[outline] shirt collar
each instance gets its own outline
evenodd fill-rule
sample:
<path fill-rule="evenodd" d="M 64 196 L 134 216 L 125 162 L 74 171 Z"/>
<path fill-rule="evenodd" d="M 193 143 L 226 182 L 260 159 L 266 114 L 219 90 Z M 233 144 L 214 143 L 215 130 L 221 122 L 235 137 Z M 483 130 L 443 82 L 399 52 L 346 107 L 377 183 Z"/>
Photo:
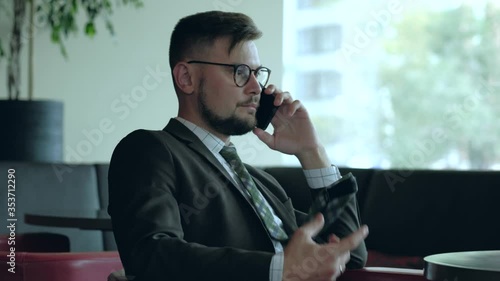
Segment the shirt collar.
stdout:
<path fill-rule="evenodd" d="M 198 126 L 191 122 L 186 120 L 181 117 L 175 117 L 175 119 L 179 121 L 197 136 L 208 149 L 214 154 L 218 154 L 222 149 L 225 145 L 225 142 L 206 130 Z M 230 142 L 229 145 L 233 145 Z"/>

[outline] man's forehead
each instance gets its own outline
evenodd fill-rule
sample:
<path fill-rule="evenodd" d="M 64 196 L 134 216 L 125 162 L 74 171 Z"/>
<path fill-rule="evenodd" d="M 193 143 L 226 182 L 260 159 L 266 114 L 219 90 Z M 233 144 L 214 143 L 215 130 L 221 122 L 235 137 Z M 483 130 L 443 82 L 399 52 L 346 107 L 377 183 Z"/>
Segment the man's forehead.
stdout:
<path fill-rule="evenodd" d="M 235 63 L 240 63 L 255 64 L 259 65 L 259 60 L 256 47 L 254 41 L 244 41 L 237 43 L 230 51 L 229 48 L 232 41 L 228 38 L 221 38 L 215 40 L 213 45 L 210 51 L 211 57 L 215 59 L 229 60 Z"/>

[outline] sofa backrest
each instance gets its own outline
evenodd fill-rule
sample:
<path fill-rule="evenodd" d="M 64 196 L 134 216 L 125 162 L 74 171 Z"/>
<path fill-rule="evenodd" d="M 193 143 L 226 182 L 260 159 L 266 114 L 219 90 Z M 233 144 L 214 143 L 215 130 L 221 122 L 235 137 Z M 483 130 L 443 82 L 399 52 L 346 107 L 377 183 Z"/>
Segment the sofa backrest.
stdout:
<path fill-rule="evenodd" d="M 385 170 L 379 170 L 374 173 L 367 190 L 366 198 L 362 204 L 361 215 L 363 222 L 369 225 L 370 233 L 366 241 L 367 245 L 372 249 L 400 255 L 412 255 L 425 256 L 430 254 L 454 251 L 483 250 L 500 250 L 500 226 L 499 222 L 500 208 L 500 171 L 477 171 Z"/>
<path fill-rule="evenodd" d="M 499 222 L 500 208 L 500 172 L 496 171 L 390 170 L 362 169 L 340 168 L 341 174 L 352 173 L 356 178 L 358 185 L 357 197 L 360 208 L 362 223 L 369 225 L 370 233 L 366 240 L 367 249 L 389 254 L 409 256 L 424 256 L 432 254 L 454 251 L 483 250 L 500 250 L 500 226 Z M 273 167 L 264 169 L 276 178 L 287 191 L 295 206 L 306 212 L 311 201 L 303 173 L 300 168 L 283 168 Z"/>
<path fill-rule="evenodd" d="M 307 186 L 307 182 L 301 168 L 297 167 L 264 167 L 263 170 L 270 174 L 277 179 L 280 184 L 286 189 L 288 195 L 292 200 L 293 205 L 296 209 L 307 213 L 312 202 L 311 193 L 306 189 L 302 187 Z"/>

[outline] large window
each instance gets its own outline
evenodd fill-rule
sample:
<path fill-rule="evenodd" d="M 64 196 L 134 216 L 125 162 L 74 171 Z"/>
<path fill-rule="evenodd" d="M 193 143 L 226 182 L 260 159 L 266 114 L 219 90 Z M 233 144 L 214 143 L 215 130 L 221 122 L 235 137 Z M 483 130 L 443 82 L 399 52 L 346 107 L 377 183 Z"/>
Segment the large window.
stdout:
<path fill-rule="evenodd" d="M 319 54 L 325 52 L 331 52 L 335 51 L 339 49 L 341 44 L 341 27 L 336 24 L 332 25 L 326 25 L 307 27 L 303 29 L 298 31 L 297 42 L 296 41 L 297 51 L 297 55 L 315 54 Z"/>
<path fill-rule="evenodd" d="M 483 0 L 399 1 L 324 0 L 318 1 L 293 0 L 285 1 L 283 58 L 285 70 L 283 85 L 306 104 L 331 159 L 336 165 L 356 167 L 460 169 L 500 169 L 500 2 Z M 285 157 L 285 163 L 296 164 L 294 157 Z"/>

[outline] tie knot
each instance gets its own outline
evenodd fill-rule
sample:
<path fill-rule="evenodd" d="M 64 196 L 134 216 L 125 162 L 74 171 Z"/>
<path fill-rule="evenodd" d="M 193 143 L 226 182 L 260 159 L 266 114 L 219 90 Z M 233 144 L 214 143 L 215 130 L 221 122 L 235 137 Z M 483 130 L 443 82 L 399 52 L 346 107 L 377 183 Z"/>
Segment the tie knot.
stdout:
<path fill-rule="evenodd" d="M 220 152 L 220 153 L 225 160 L 230 163 L 233 161 L 240 161 L 239 157 L 238 157 L 236 149 L 234 146 L 224 146 Z"/>

